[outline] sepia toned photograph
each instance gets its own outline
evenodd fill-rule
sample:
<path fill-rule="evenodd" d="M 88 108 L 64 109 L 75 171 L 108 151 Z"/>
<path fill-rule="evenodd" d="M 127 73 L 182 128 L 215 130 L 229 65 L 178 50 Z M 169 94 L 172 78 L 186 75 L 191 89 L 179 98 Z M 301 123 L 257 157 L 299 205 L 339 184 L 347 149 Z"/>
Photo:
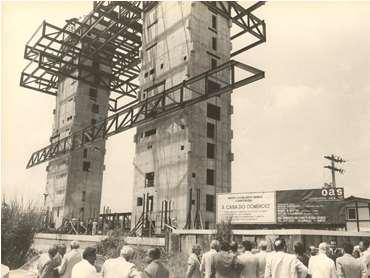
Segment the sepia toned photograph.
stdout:
<path fill-rule="evenodd" d="M 1 1 L 1 277 L 61 278 L 370 278 L 370 1 L 41 1 Z"/>

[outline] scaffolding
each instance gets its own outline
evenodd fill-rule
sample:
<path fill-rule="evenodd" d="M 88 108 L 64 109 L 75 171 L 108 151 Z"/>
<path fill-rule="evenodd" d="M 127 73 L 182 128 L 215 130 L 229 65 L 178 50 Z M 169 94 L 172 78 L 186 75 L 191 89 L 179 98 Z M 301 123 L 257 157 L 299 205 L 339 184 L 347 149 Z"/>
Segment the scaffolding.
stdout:
<path fill-rule="evenodd" d="M 97 140 L 105 140 L 110 136 L 205 100 L 239 88 L 264 77 L 263 71 L 237 61 L 231 60 L 222 65 L 186 80 L 147 99 L 140 101 L 138 79 L 141 61 L 140 56 L 142 40 L 142 13 L 155 7 L 158 3 L 154 1 L 103 1 L 94 3 L 93 10 L 83 20 L 73 19 L 67 20 L 65 26 L 60 28 L 44 21 L 26 44 L 24 56 L 29 63 L 21 74 L 20 85 L 43 93 L 56 96 L 58 92 L 58 84 L 65 78 L 72 78 L 110 91 L 109 110 L 112 114 L 102 121 L 78 131 L 33 153 L 27 163 L 28 168 L 50 160 L 60 155 L 80 148 Z M 266 23 L 252 13 L 265 2 L 258 2 L 246 8 L 234 1 L 222 2 L 218 5 L 209 1 L 202 1 L 210 10 L 221 15 L 230 20 L 235 28 L 230 40 L 243 38 L 244 46 L 230 54 L 234 57 L 266 41 Z M 111 69 L 107 72 L 100 69 L 104 67 Z M 226 75 L 228 82 L 223 81 Z"/>

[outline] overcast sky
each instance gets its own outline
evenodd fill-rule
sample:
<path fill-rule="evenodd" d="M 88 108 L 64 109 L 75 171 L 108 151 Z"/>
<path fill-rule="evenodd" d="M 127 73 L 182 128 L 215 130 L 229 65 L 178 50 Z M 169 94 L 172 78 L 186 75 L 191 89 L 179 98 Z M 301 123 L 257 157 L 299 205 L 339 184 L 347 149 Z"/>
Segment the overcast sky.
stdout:
<path fill-rule="evenodd" d="M 258 13 L 267 22 L 267 43 L 239 56 L 240 61 L 262 69 L 266 72 L 266 78 L 234 92 L 232 99 L 234 110 L 232 121 L 234 136 L 232 147 L 235 157 L 232 168 L 232 191 L 236 192 L 321 187 L 324 182 L 330 182 L 330 173 L 322 167 L 328 162 L 322 156 L 334 153 L 349 161 L 342 165 L 346 170 L 345 174 L 337 177 L 337 185 L 344 186 L 346 196 L 353 195 L 370 198 L 370 2 L 341 3 L 337 2 L 314 2 L 310 3 L 272 2 L 262 7 Z M 2 119 L 2 193 L 10 197 L 16 195 L 41 202 L 46 182 L 46 163 L 27 170 L 25 166 L 31 152 L 48 145 L 52 123 L 52 111 L 55 105 L 55 98 L 19 86 L 20 73 L 25 65 L 23 58 L 24 45 L 43 20 L 60 26 L 64 25 L 66 19 L 87 14 L 92 6 L 92 2 L 2 2 L 2 105 L 1 109 Z M 104 175 L 102 206 L 109 204 L 114 211 L 128 211 L 131 207 L 131 195 L 133 183 L 134 129 L 109 138 L 107 143 L 106 168 Z"/>

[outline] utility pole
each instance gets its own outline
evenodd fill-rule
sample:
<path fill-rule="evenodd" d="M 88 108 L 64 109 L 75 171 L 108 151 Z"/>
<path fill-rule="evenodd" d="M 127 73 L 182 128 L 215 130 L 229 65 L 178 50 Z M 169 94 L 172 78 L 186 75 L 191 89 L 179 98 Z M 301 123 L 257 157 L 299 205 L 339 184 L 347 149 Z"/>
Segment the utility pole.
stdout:
<path fill-rule="evenodd" d="M 344 173 L 344 169 L 336 167 L 335 163 L 343 163 L 347 162 L 340 157 L 332 154 L 332 155 L 329 156 L 329 155 L 324 156 L 324 158 L 329 160 L 331 161 L 331 165 L 327 165 L 323 167 L 331 170 L 332 178 L 332 182 L 331 184 L 325 183 L 325 186 L 328 187 L 336 187 L 335 172 L 340 172 L 338 173 L 342 174 Z"/>

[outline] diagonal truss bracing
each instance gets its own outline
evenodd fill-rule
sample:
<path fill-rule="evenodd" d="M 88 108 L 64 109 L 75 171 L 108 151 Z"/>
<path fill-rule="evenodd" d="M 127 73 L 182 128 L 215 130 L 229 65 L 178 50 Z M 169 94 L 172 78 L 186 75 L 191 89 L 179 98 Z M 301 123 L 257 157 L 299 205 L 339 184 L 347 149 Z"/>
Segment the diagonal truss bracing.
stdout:
<path fill-rule="evenodd" d="M 106 90 L 110 92 L 109 110 L 115 114 L 96 124 L 74 133 L 40 150 L 33 153 L 27 164 L 29 168 L 68 152 L 76 149 L 95 140 L 104 140 L 110 136 L 151 120 L 210 98 L 228 92 L 264 77 L 264 72 L 239 62 L 233 60 L 205 73 L 196 76 L 139 103 L 139 91 L 138 78 L 141 68 L 140 50 L 142 42 L 142 13 L 155 7 L 159 3 L 155 1 L 100 1 L 94 3 L 93 10 L 81 21 L 77 19 L 67 20 L 65 26 L 61 28 L 46 22 L 42 23 L 26 45 L 24 56 L 29 62 L 21 74 L 20 86 L 56 96 L 59 84 L 66 76 Z M 266 29 L 265 22 L 252 13 L 266 2 L 258 2 L 246 8 L 235 1 L 220 2 L 208 1 L 201 1 L 213 12 L 219 14 L 230 20 L 233 24 L 231 40 L 242 39 L 242 47 L 232 52 L 230 57 L 234 57 L 266 41 Z M 221 78 L 217 78 L 219 73 L 228 75 L 230 82 L 223 82 Z M 235 82 L 239 73 L 248 73 L 251 75 Z M 214 84 L 221 82 L 221 87 L 215 89 Z"/>
<path fill-rule="evenodd" d="M 75 133 L 33 153 L 27 164 L 27 168 L 29 168 L 52 159 L 60 155 L 80 148 L 88 144 L 100 139 L 104 140 L 108 137 L 149 121 L 166 116 L 168 114 L 208 99 L 236 89 L 250 83 L 258 80 L 264 78 L 264 72 L 252 67 L 233 60 L 232 60 L 214 69 L 187 80 L 158 94 L 146 99 L 119 112 L 94 125 Z M 219 76 L 227 76 L 230 82 L 226 82 L 218 83 L 220 80 Z M 220 85 L 216 88 L 210 85 L 216 83 Z"/>
<path fill-rule="evenodd" d="M 61 28 L 44 21 L 25 46 L 24 58 L 30 62 L 21 74 L 20 85 L 24 87 L 36 90 L 48 94 L 57 95 L 58 85 L 62 78 L 69 77 L 101 88 L 111 92 L 110 103 L 110 111 L 116 111 L 120 109 L 118 101 L 123 95 L 136 99 L 139 91 L 139 87 L 136 80 L 140 72 L 139 50 L 142 42 L 141 38 L 142 30 L 140 1 L 133 2 L 99 2 L 94 4 L 93 11 L 81 21 L 74 19 L 68 20 L 65 26 Z M 108 68 L 108 72 L 91 66 L 93 62 L 99 64 L 100 68 Z M 96 75 L 100 80 L 95 80 Z"/>

